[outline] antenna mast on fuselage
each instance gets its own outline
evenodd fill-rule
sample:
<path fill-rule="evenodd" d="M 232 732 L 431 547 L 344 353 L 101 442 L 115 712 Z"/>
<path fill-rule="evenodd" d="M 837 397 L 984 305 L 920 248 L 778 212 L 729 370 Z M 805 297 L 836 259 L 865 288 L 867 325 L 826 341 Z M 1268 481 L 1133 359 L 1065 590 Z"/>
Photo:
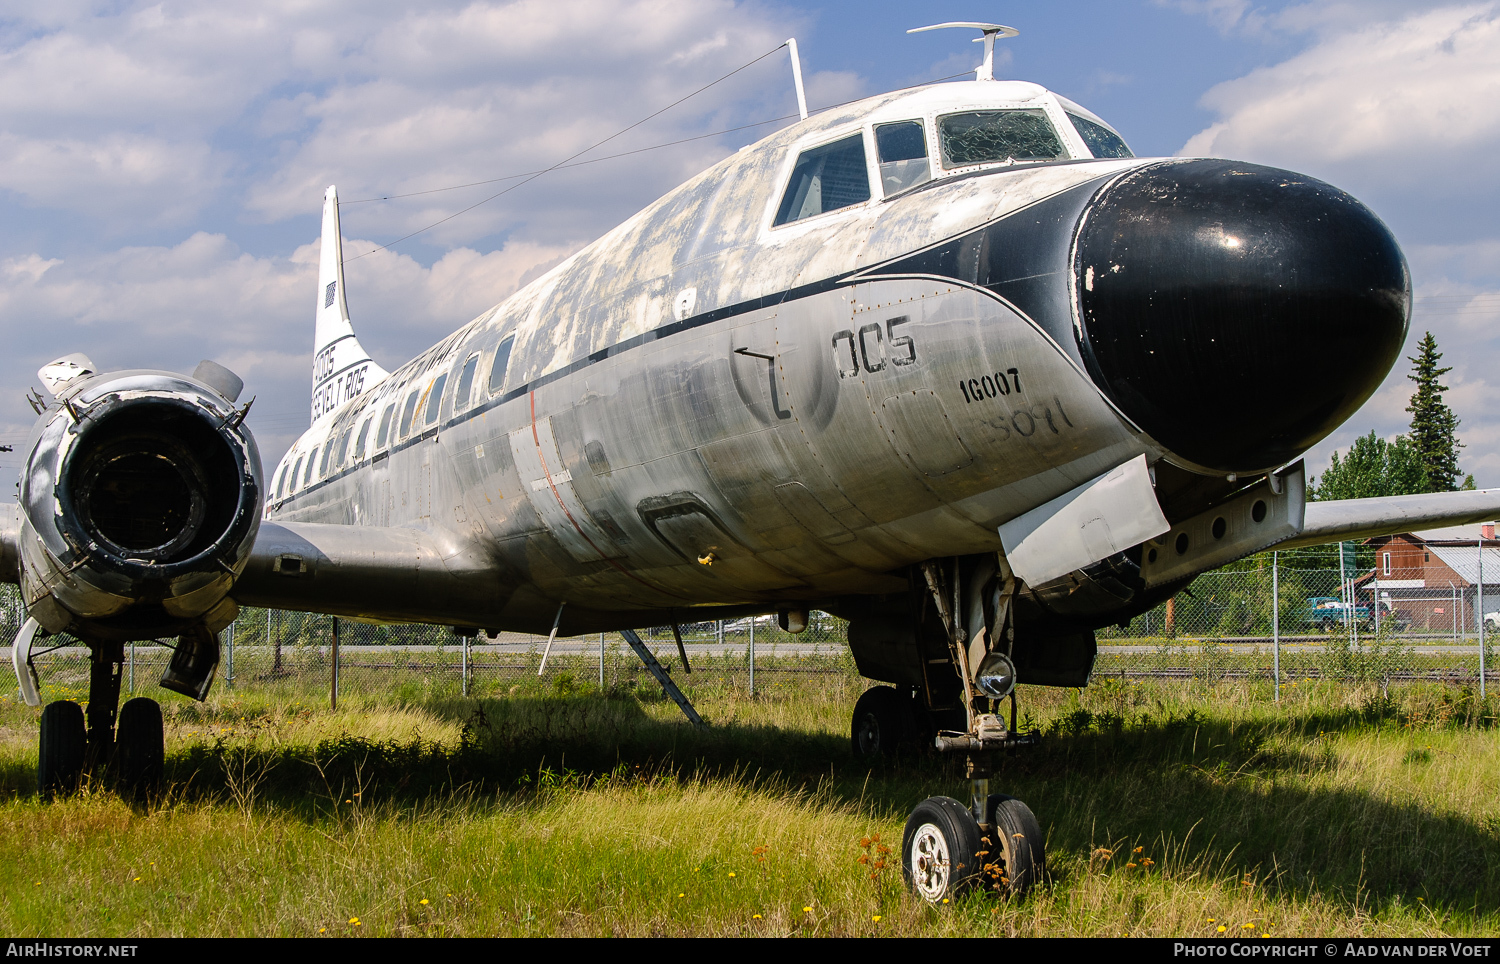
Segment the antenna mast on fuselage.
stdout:
<path fill-rule="evenodd" d="M 975 80 L 980 81 L 994 81 L 993 66 L 994 43 L 997 38 L 1008 38 L 1017 36 L 1019 32 L 1016 28 L 1002 25 L 973 22 L 947 22 L 939 24 L 910 29 L 908 34 L 948 28 L 963 28 L 978 29 L 982 31 L 982 37 L 974 40 L 984 44 L 984 58 L 982 64 L 975 70 Z"/>

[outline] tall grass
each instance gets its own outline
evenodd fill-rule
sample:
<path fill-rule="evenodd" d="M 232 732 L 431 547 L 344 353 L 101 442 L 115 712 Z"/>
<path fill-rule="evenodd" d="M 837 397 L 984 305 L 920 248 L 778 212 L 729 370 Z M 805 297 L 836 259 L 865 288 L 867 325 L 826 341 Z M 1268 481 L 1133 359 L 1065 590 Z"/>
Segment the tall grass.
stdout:
<path fill-rule="evenodd" d="M 681 935 L 685 934 L 848 935 L 1418 935 L 1495 933 L 1500 920 L 1500 751 L 1495 745 L 1495 707 L 1456 687 L 1298 684 L 1272 706 L 1268 683 L 1104 681 L 1084 691 L 1037 689 L 1022 694 L 1021 709 L 1047 736 L 1042 746 L 1002 760 L 996 784 L 1031 805 L 1046 832 L 1051 881 L 1024 902 L 982 894 L 932 909 L 905 893 L 896 852 L 908 810 L 927 794 L 965 795 L 959 761 L 918 751 L 873 769 L 848 758 L 848 710 L 864 684 L 852 676 L 792 680 L 754 699 L 702 669 L 690 692 L 712 728 L 694 731 L 658 693 L 632 683 L 604 691 L 568 672 L 468 700 L 439 693 L 404 699 L 352 695 L 333 713 L 317 693 L 221 695 L 206 705 L 168 702 L 168 792 L 135 809 L 98 786 L 50 806 L 35 799 L 35 711 L 0 702 L 0 868 L 0 928 L 18 935 Z"/>

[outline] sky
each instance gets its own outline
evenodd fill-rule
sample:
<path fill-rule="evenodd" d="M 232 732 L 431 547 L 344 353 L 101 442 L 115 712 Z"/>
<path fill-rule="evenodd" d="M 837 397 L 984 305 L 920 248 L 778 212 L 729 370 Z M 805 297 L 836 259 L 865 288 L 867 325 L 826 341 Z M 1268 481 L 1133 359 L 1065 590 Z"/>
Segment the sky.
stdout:
<path fill-rule="evenodd" d="M 1447 399 L 1460 419 L 1461 467 L 1483 486 L 1500 486 L 1500 45 L 1500 2 L 1167 0 L 785 3 L 714 0 L 457 0 L 259 3 L 9 0 L 0 12 L 0 257 L 0 445 L 23 443 L 34 417 L 24 398 L 48 360 L 81 350 L 101 368 L 189 370 L 206 357 L 237 371 L 257 400 L 249 418 L 268 469 L 307 425 L 321 197 L 329 183 L 340 189 L 350 314 L 364 346 L 391 370 L 697 172 L 786 124 L 796 109 L 784 39 L 797 37 L 812 109 L 950 76 L 974 67 L 979 49 L 962 30 L 906 35 L 907 28 L 949 20 L 998 20 L 1022 31 L 997 49 L 996 76 L 1040 82 L 1110 120 L 1140 156 L 1215 155 L 1287 168 L 1328 181 L 1362 200 L 1391 226 L 1411 265 L 1416 303 L 1404 357 L 1365 407 L 1306 457 L 1315 474 L 1359 434 L 1393 437 L 1408 425 L 1410 354 L 1429 329 L 1445 354 Z M 14 479 L 24 454 L 0 454 L 0 478 Z M 585 151 L 570 165 L 529 180 L 523 176 Z M 1340 361 L 1309 357 L 1310 373 Z"/>

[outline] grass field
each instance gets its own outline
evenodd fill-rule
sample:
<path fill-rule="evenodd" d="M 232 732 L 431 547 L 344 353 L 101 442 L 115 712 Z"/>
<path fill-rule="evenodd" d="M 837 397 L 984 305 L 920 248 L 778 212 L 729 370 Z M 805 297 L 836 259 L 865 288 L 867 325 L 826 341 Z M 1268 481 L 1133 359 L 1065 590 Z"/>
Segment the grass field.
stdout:
<path fill-rule="evenodd" d="M 1024 902 L 979 893 L 950 906 L 930 909 L 904 892 L 897 851 L 907 811 L 927 794 L 966 795 L 959 762 L 923 753 L 871 770 L 848 758 L 848 711 L 865 684 L 851 674 L 788 676 L 754 699 L 702 668 L 690 693 L 712 728 L 696 732 L 646 683 L 603 691 L 568 672 L 468 701 L 406 685 L 397 697 L 348 696 L 333 713 L 318 690 L 218 693 L 207 705 L 167 702 L 168 793 L 151 805 L 134 809 L 100 788 L 49 806 L 35 797 L 36 712 L 7 699 L 0 707 L 0 926 L 14 935 L 1097 935 L 1492 935 L 1500 931 L 1500 758 L 1495 706 L 1457 687 L 1353 685 L 1307 681 L 1286 687 L 1279 707 L 1261 682 L 1106 681 L 1082 691 L 1022 688 L 1021 709 L 1047 736 L 1042 746 L 1005 760 L 994 787 L 1026 800 L 1046 831 L 1051 880 Z"/>

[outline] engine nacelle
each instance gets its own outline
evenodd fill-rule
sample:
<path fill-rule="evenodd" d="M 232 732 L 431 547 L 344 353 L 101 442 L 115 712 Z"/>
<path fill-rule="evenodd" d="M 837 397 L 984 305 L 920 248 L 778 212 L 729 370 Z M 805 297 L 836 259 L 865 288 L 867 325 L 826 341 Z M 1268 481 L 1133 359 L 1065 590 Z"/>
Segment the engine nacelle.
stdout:
<path fill-rule="evenodd" d="M 261 516 L 262 472 L 258 449 L 235 404 L 240 381 L 226 370 L 207 362 L 191 377 L 162 371 L 127 371 L 79 375 L 53 388 L 57 395 L 33 428 L 20 485 L 21 526 L 19 548 L 22 593 L 31 616 L 44 628 L 107 641 L 177 636 L 195 630 L 215 633 L 233 619 L 238 606 L 227 595 L 248 561 Z"/>

